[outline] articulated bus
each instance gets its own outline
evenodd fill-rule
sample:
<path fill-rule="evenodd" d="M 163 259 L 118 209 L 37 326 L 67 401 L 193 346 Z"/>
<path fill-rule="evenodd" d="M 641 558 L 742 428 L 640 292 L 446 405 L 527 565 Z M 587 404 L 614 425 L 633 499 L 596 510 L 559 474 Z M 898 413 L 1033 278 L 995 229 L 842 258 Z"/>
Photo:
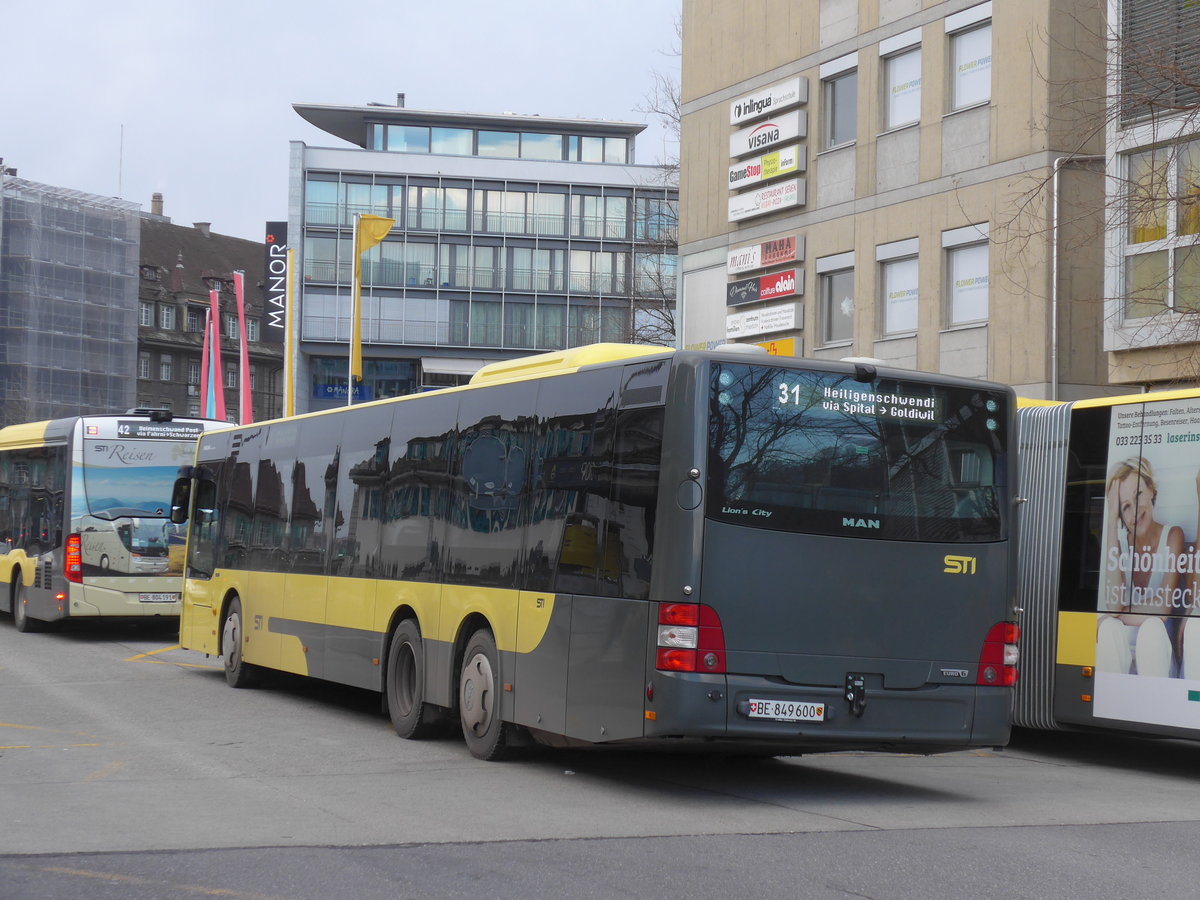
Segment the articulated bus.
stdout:
<path fill-rule="evenodd" d="M 70 618 L 179 617 L 185 531 L 169 520 L 169 503 L 178 468 L 194 459 L 197 439 L 205 428 L 224 423 L 192 419 L 173 419 L 169 411 L 136 409 L 124 415 L 88 415 L 0 428 L 0 611 L 12 613 L 18 631 L 34 631 L 51 622 Z"/>
<path fill-rule="evenodd" d="M 1025 496 L 1019 552 L 1022 641 L 1022 670 L 1014 716 L 1015 725 L 1048 729 L 1105 729 L 1149 735 L 1200 738 L 1200 624 L 1190 624 L 1200 613 L 1200 550 L 1197 546 L 1200 473 L 1200 390 L 1186 390 L 1064 402 L 1021 401 L 1018 416 L 1021 493 Z"/>
<path fill-rule="evenodd" d="M 175 520 L 190 518 L 181 633 L 182 646 L 222 658 L 228 683 L 242 687 L 270 668 L 379 691 L 397 732 L 413 739 L 456 718 L 473 755 L 492 760 L 528 738 L 550 745 L 638 744 L 780 755 L 853 748 L 930 752 L 1007 742 L 1016 665 L 1015 584 L 1010 553 L 1012 457 L 1007 448 L 1016 401 L 1006 387 L 949 377 L 719 349 L 705 352 L 619 345 L 596 345 L 484 366 L 469 385 L 204 434 L 194 466 L 176 483 Z"/>

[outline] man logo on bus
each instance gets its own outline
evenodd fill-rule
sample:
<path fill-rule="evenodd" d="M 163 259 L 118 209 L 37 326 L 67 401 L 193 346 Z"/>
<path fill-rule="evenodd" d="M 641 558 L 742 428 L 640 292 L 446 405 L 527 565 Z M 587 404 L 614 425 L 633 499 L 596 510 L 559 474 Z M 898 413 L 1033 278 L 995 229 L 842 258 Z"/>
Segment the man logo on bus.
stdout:
<path fill-rule="evenodd" d="M 881 528 L 881 521 L 876 519 L 869 519 L 850 517 L 843 517 L 842 522 L 842 527 L 849 527 L 875 529 Z"/>
<path fill-rule="evenodd" d="M 944 572 L 948 574 L 955 574 L 974 575 L 976 572 L 976 558 L 967 556 L 948 555 L 944 557 Z"/>

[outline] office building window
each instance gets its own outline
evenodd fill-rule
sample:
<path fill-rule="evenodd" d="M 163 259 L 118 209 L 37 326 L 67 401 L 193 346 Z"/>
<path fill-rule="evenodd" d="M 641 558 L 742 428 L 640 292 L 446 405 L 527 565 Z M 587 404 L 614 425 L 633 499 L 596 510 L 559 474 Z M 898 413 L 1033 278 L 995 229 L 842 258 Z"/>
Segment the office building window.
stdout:
<path fill-rule="evenodd" d="M 202 331 L 204 319 L 204 312 L 197 308 L 189 306 L 186 311 L 186 331 L 196 333 Z"/>
<path fill-rule="evenodd" d="M 1172 116 L 1200 104 L 1200 81 L 1194 75 L 1200 68 L 1200 45 L 1195 38 L 1200 23 L 1200 6 L 1193 0 L 1124 0 L 1120 4 L 1120 37 L 1116 47 L 1120 59 L 1118 104 L 1121 125 L 1157 116 Z"/>
<path fill-rule="evenodd" d="M 172 305 L 165 304 L 160 306 L 159 313 L 159 327 L 163 330 L 174 330 L 176 322 L 176 308 Z"/>
<path fill-rule="evenodd" d="M 260 339 L 260 320 L 256 318 L 246 318 L 247 338 L 248 342 L 258 342 Z"/>
<path fill-rule="evenodd" d="M 946 324 L 951 326 L 988 320 L 989 282 L 989 247 L 986 239 L 988 228 L 987 223 L 943 232 L 942 241 L 946 256 Z"/>
<path fill-rule="evenodd" d="M 952 111 L 988 102 L 991 96 L 992 52 L 991 1 L 946 17 L 945 29 L 950 41 L 949 58 L 951 68 L 949 82 L 949 106 Z"/>
<path fill-rule="evenodd" d="M 437 154 L 470 156 L 473 152 L 473 138 L 474 134 L 473 129 L 432 127 L 431 151 Z"/>
<path fill-rule="evenodd" d="M 823 343 L 829 344 L 849 341 L 853 338 L 854 302 L 854 271 L 852 267 L 819 273 L 820 319 L 819 326 Z"/>
<path fill-rule="evenodd" d="M 885 72 L 884 83 L 885 96 L 884 109 L 884 128 L 889 129 L 918 122 L 920 117 L 921 85 L 921 50 L 918 46 L 883 59 Z"/>
<path fill-rule="evenodd" d="M 1125 203 L 1126 232 L 1124 285 L 1125 289 L 1124 317 L 1128 319 L 1150 317 L 1166 311 L 1193 312 L 1200 310 L 1200 140 L 1132 153 L 1126 158 Z"/>
<path fill-rule="evenodd" d="M 877 246 L 876 259 L 880 266 L 880 289 L 881 333 L 886 336 L 916 332 L 918 324 L 918 241 L 914 238 Z"/>
<path fill-rule="evenodd" d="M 190 385 L 198 385 L 200 380 L 201 370 L 201 363 L 197 360 L 189 360 L 187 366 L 187 383 Z"/>
<path fill-rule="evenodd" d="M 139 325 L 145 327 L 151 327 L 154 325 L 153 304 L 146 302 L 141 302 L 139 305 Z"/>
<path fill-rule="evenodd" d="M 824 124 L 824 147 L 832 148 L 853 142 L 856 138 L 857 118 L 857 70 L 855 69 L 840 74 L 823 82 Z"/>
<path fill-rule="evenodd" d="M 238 376 L 236 365 L 228 364 L 225 367 L 225 376 L 224 383 L 226 388 L 232 388 L 236 389 L 239 385 Z"/>

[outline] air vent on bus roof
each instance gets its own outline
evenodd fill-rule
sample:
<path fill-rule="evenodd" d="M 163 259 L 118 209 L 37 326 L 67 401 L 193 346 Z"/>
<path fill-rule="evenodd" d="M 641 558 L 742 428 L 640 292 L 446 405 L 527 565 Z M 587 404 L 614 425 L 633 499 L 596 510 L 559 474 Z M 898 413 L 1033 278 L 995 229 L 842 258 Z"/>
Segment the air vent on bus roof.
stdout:
<path fill-rule="evenodd" d="M 128 409 L 125 415 L 130 415 L 146 417 L 154 422 L 170 422 L 173 418 L 173 414 L 172 410 L 163 408 L 139 408 Z"/>

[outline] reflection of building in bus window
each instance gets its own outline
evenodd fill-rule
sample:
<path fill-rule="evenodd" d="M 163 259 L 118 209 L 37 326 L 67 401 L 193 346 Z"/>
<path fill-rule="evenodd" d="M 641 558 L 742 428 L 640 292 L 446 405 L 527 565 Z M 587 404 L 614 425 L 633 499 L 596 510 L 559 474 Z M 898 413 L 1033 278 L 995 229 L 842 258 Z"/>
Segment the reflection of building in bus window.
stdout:
<path fill-rule="evenodd" d="M 1110 472 L 1105 491 L 1105 506 L 1107 545 L 1103 556 L 1107 569 L 1099 611 L 1115 614 L 1098 622 L 1096 666 L 1102 671 L 1167 677 L 1172 674 L 1173 653 L 1168 621 L 1160 616 L 1169 609 L 1164 604 L 1180 583 L 1178 571 L 1167 571 L 1166 558 L 1184 552 L 1183 528 L 1162 524 L 1154 517 L 1157 488 L 1152 467 L 1144 457 L 1135 457 L 1116 464 Z M 1150 565 L 1112 565 L 1112 561 L 1131 554 L 1152 560 Z"/>

